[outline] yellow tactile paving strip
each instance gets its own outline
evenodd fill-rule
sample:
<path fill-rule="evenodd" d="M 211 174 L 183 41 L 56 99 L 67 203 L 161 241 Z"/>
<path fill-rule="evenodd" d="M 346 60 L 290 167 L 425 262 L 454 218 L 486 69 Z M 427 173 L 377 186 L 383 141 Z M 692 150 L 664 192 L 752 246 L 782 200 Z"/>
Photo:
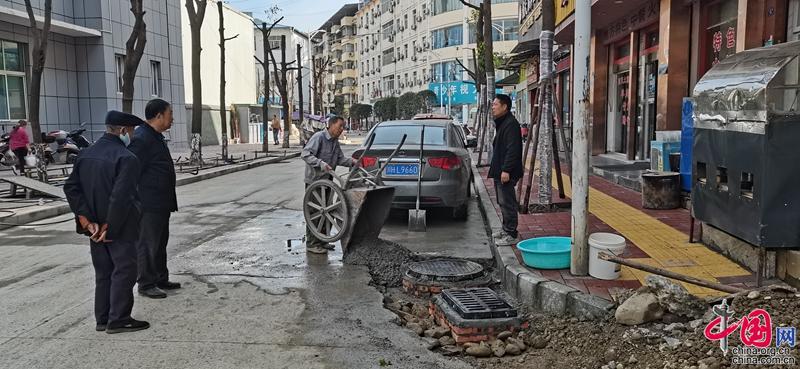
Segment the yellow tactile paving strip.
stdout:
<path fill-rule="evenodd" d="M 685 234 L 639 210 L 600 191 L 590 187 L 589 194 L 589 211 L 629 240 L 651 257 L 649 258 L 633 259 L 640 262 L 709 281 L 718 281 L 717 277 L 729 277 L 750 275 L 750 273 L 725 257 L 698 243 L 689 243 Z M 648 273 L 623 266 L 620 280 L 638 280 L 643 284 Z M 720 296 L 725 293 L 683 283 L 689 292 L 699 297 Z M 563 174 L 566 195 L 572 197 L 570 177 Z M 556 175 L 554 171 L 553 186 L 556 186 Z"/>

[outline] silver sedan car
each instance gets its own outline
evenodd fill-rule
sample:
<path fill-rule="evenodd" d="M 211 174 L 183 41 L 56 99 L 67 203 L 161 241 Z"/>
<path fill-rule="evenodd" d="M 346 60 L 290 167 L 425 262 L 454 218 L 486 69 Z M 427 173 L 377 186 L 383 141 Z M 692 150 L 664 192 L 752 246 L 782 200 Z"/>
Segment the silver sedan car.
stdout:
<path fill-rule="evenodd" d="M 465 135 L 463 129 L 444 117 L 434 116 L 418 116 L 414 119 L 383 122 L 373 127 L 368 136 L 375 135 L 371 149 L 361 158 L 361 165 L 368 170 L 383 169 L 383 184 L 396 187 L 392 207 L 406 209 L 414 208 L 416 204 L 419 171 L 422 171 L 420 204 L 422 208 L 431 208 L 438 207 L 451 208 L 453 217 L 461 220 L 466 219 L 472 179 L 471 158 L 467 148 L 476 146 L 476 140 Z M 407 135 L 406 141 L 391 162 L 386 161 L 400 142 L 404 134 Z M 425 127 L 422 164 L 419 159 L 420 139 L 423 125 Z M 353 157 L 358 159 L 366 148 L 363 146 L 354 152 Z"/>

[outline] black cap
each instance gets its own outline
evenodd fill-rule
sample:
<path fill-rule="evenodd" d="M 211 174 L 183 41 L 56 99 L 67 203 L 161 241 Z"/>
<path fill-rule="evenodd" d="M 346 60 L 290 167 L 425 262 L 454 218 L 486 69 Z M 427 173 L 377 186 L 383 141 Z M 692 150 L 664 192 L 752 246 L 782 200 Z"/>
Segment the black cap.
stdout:
<path fill-rule="evenodd" d="M 146 123 L 141 119 L 134 115 L 122 112 L 112 110 L 107 113 L 105 120 L 105 125 L 124 126 L 136 126 Z"/>

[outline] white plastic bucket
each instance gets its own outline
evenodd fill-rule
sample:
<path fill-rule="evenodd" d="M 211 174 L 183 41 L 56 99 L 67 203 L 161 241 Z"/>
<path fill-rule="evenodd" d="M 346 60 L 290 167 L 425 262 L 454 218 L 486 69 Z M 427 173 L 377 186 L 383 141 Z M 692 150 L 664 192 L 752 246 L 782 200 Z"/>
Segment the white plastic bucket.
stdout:
<path fill-rule="evenodd" d="M 615 263 L 599 259 L 599 253 L 604 252 L 612 255 L 621 256 L 625 250 L 626 244 L 626 240 L 622 237 L 618 235 L 610 233 L 594 233 L 589 236 L 588 243 L 590 247 L 589 260 L 589 274 L 593 277 L 605 280 L 614 280 L 619 278 L 620 274 L 621 266 Z"/>

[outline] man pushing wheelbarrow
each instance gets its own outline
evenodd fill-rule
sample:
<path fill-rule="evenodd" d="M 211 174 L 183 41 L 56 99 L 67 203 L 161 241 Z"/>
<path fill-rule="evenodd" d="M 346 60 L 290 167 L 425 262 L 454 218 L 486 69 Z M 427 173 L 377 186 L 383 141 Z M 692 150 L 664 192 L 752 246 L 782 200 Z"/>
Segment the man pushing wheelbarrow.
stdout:
<path fill-rule="evenodd" d="M 351 158 L 344 155 L 338 140 L 344 130 L 345 120 L 337 116 L 329 118 L 327 129 L 314 134 L 303 148 L 301 158 L 306 162 L 305 177 L 305 193 L 303 201 L 303 210 L 306 223 L 306 247 L 308 253 L 323 254 L 335 248 L 331 243 L 341 240 L 342 249 L 346 253 L 349 243 L 360 243 L 377 238 L 386 219 L 394 194 L 394 188 L 381 185 L 382 167 L 370 172 L 360 167 L 360 159 Z M 347 176 L 341 177 L 334 172 L 339 165 L 352 168 Z M 405 141 L 405 135 L 391 156 L 387 159 L 387 163 L 391 161 Z M 370 149 L 374 136 L 368 138 L 362 157 Z"/>

